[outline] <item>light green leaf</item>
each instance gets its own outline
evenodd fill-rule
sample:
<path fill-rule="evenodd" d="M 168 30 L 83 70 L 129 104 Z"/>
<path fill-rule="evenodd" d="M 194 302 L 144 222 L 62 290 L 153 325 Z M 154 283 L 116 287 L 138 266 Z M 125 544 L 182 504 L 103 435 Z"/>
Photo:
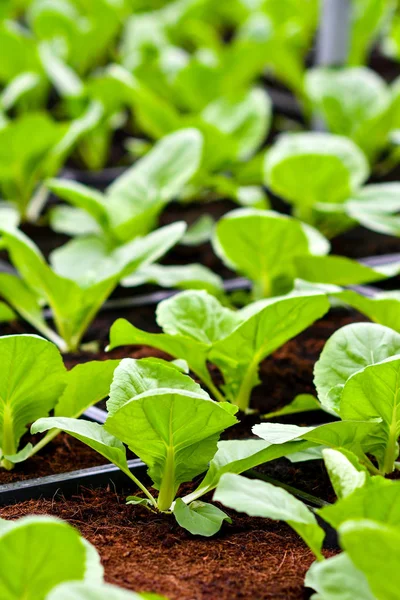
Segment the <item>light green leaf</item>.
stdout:
<path fill-rule="evenodd" d="M 92 361 L 74 366 L 67 374 L 66 381 L 66 386 L 55 408 L 55 416 L 76 418 L 80 416 L 91 406 L 99 402 L 109 395 L 110 387 L 115 371 L 120 363 L 120 360 L 106 360 L 104 361 Z"/>
<path fill-rule="evenodd" d="M 277 417 L 311 411 L 320 410 L 321 406 L 317 399 L 310 394 L 300 394 L 294 398 L 294 400 L 280 409 L 268 413 L 263 415 L 263 419 L 269 419 Z"/>
<path fill-rule="evenodd" d="M 223 521 L 232 522 L 229 516 L 217 507 L 205 502 L 199 501 L 194 501 L 188 505 L 180 498 L 177 498 L 174 504 L 173 513 L 179 525 L 194 535 L 199 535 L 207 537 L 211 537 L 220 530 Z"/>
<path fill-rule="evenodd" d="M 364 574 L 354 566 L 347 553 L 342 553 L 326 560 L 314 562 L 307 573 L 305 580 L 305 586 L 319 593 L 311 598 L 317 600 L 354 600 L 354 591 L 357 590 L 357 600 L 377 600 L 370 590 L 367 580 Z"/>
<path fill-rule="evenodd" d="M 221 478 L 213 497 L 214 501 L 218 501 L 227 506 L 240 512 L 244 512 L 250 516 L 263 517 L 287 522 L 302 538 L 318 558 L 322 558 L 321 549 L 325 534 L 323 530 L 318 524 L 316 519 L 312 512 L 301 502 L 284 489 L 262 481 L 250 480 L 235 474 L 224 474 Z"/>
<path fill-rule="evenodd" d="M 400 435 L 400 358 L 398 354 L 377 364 L 370 365 L 352 375 L 345 384 L 340 401 L 340 415 L 342 419 L 351 420 L 368 420 L 377 419 L 381 420 L 371 442 L 370 452 L 377 457 L 380 468 L 384 474 L 391 473 L 394 469 L 394 462 L 399 454 L 398 439 Z"/>
<path fill-rule="evenodd" d="M 229 135 L 237 142 L 239 151 L 238 158 L 244 160 L 250 157 L 260 146 L 267 136 L 271 121 L 272 107 L 271 101 L 267 93 L 261 89 L 254 89 L 238 100 L 224 97 L 218 98 L 212 102 L 203 110 L 202 115 L 203 119 L 208 123 L 212 124 L 222 132 Z"/>
<path fill-rule="evenodd" d="M 126 451 L 124 446 L 121 441 L 106 431 L 103 426 L 97 423 L 86 421 L 82 419 L 78 419 L 62 417 L 51 417 L 39 419 L 31 426 L 31 434 L 40 433 L 53 429 L 57 429 L 64 431 L 90 447 L 114 464 L 124 472 L 129 473 L 126 456 Z"/>
<path fill-rule="evenodd" d="M 246 440 L 236 440 L 222 441 L 218 442 L 218 449 L 210 463 L 209 468 L 204 478 L 194 492 L 185 497 L 186 504 L 202 496 L 216 487 L 220 479 L 224 473 L 234 473 L 239 474 L 257 466 L 284 456 L 309 448 L 312 444 L 305 441 L 291 441 L 286 444 L 278 445 L 271 444 L 261 440 L 253 439 Z"/>
<path fill-rule="evenodd" d="M 263 423 L 253 426 L 252 430 L 254 434 L 260 437 L 271 444 L 283 445 L 290 441 L 303 440 L 310 442 L 315 446 L 323 446 L 336 449 L 341 448 L 352 451 L 356 456 L 363 455 L 359 448 L 367 449 L 377 430 L 379 423 L 363 421 L 339 421 L 314 427 L 299 427 L 295 425 L 287 425 L 275 423 Z M 303 450 L 299 446 L 298 450 Z"/>
<path fill-rule="evenodd" d="M 368 323 L 356 323 L 342 327 L 329 338 L 314 368 L 314 378 L 319 400 L 324 408 L 329 411 L 338 414 L 341 395 L 346 381 L 355 373 L 372 364 L 378 363 L 392 356 L 400 353 L 400 335 L 387 327 Z"/>
<path fill-rule="evenodd" d="M 353 492 L 335 503 L 319 510 L 318 513 L 327 522 L 336 529 L 350 519 L 368 519 L 385 524 L 394 526 L 398 528 L 400 524 L 400 509 L 399 505 L 400 487 L 399 482 L 387 480 L 381 477 L 372 477 L 368 479 L 363 487 L 355 488 Z"/>
<path fill-rule="evenodd" d="M 187 246 L 196 246 L 208 242 L 211 238 L 212 232 L 215 224 L 214 220 L 210 214 L 204 214 L 196 220 L 193 224 L 189 226 L 180 243 Z"/>
<path fill-rule="evenodd" d="M 194 289 L 202 289 L 213 295 L 217 295 L 221 293 L 223 289 L 223 283 L 221 278 L 212 271 L 201 264 L 195 264 L 168 266 L 153 264 L 139 269 L 132 275 L 124 279 L 121 284 L 125 287 L 129 287 L 139 285 L 143 283 L 153 283 L 165 288 Z"/>
<path fill-rule="evenodd" d="M 80 209 L 65 205 L 59 205 L 49 210 L 49 220 L 51 229 L 56 232 L 65 234 L 74 237 L 80 235 L 97 235 L 101 232 L 101 228 L 93 218 L 86 212 Z"/>
<path fill-rule="evenodd" d="M 312 102 L 317 111 L 323 118 L 330 132 L 350 138 L 364 150 L 368 156 L 372 157 L 388 143 L 388 136 L 391 123 L 390 107 L 391 103 L 391 95 L 388 87 L 383 79 L 373 71 L 365 67 L 338 69 L 320 67 L 309 71 L 306 78 L 306 87 Z"/>
<path fill-rule="evenodd" d="M 182 390 L 150 389 L 124 404 L 106 420 L 105 429 L 128 445 L 131 450 L 147 464 L 149 474 L 159 492 L 158 505 L 160 510 L 164 511 L 169 509 L 180 484 L 191 479 L 206 470 L 208 462 L 215 453 L 219 434 L 226 428 L 238 421 L 224 404 L 214 402 L 196 393 Z"/>
<path fill-rule="evenodd" d="M 112 416 L 125 404 L 143 393 L 151 390 L 155 391 L 160 389 L 169 390 L 173 389 L 192 392 L 207 399 L 209 396 L 192 378 L 182 372 L 173 364 L 163 360 L 150 358 L 138 360 L 125 358 L 120 363 L 115 370 L 113 376 L 110 391 L 110 397 L 107 403 L 108 414 Z"/>
<path fill-rule="evenodd" d="M 356 567 L 363 572 L 374 595 L 385 600 L 397 600 L 400 581 L 399 572 L 396 568 L 396 553 L 400 543 L 400 533 L 398 529 L 368 520 L 359 520 L 345 522 L 339 530 L 341 544 Z"/>
<path fill-rule="evenodd" d="M 210 379 L 206 364 L 208 350 L 209 346 L 205 342 L 197 341 L 192 338 L 185 336 L 175 336 L 167 334 L 155 334 L 142 331 L 134 326 L 124 319 L 118 319 L 112 326 L 110 330 L 110 343 L 107 349 L 110 350 L 120 346 L 131 345 L 147 345 L 162 350 L 177 359 L 184 357 L 193 372 L 196 373 L 208 386 Z"/>
<path fill-rule="evenodd" d="M 327 312 L 329 303 L 323 294 L 309 294 L 305 293 L 265 300 L 248 306 L 239 313 L 243 320 L 229 335 L 214 343 L 209 354 L 209 360 L 217 365 L 223 373 L 225 385 L 225 390 L 230 400 L 238 405 L 241 410 L 248 410 L 251 391 L 258 382 L 258 368 L 261 361 L 287 341 L 298 334 Z"/>
<path fill-rule="evenodd" d="M 332 294 L 332 296 L 347 304 L 363 314 L 376 323 L 390 328 L 399 333 L 400 333 L 400 292 L 396 291 L 380 292 L 372 297 L 367 297 L 350 290 L 337 292 Z"/>
<path fill-rule="evenodd" d="M 345 286 L 346 285 L 364 284 L 381 280 L 386 279 L 395 275 L 400 271 L 400 264 L 396 263 L 373 268 L 346 257 L 330 255 L 332 256 L 298 256 L 294 258 L 297 271 L 297 277 L 310 282 Z"/>
<path fill-rule="evenodd" d="M 285 286 L 284 293 L 291 289 L 296 274 L 294 262 L 294 257 L 309 253 L 309 245 L 307 237 L 299 221 L 271 211 L 261 211 L 253 209 L 238 209 L 229 213 L 219 220 L 215 230 L 214 248 L 217 253 L 228 266 L 251 279 L 255 286 L 255 296 L 260 297 L 267 297 L 273 295 L 277 287 L 279 292 L 279 284 Z"/>
<path fill-rule="evenodd" d="M 216 341 L 221 339 L 231 332 L 234 327 L 240 323 L 241 319 L 237 312 L 222 306 L 217 299 L 203 291 L 187 291 L 176 295 L 160 303 L 156 309 L 157 323 L 162 327 L 163 331 L 173 336 L 178 335 L 186 336 L 209 345 Z"/>
<path fill-rule="evenodd" d="M 70 582 L 59 585 L 52 590 L 45 600 L 147 600 L 163 600 L 163 597 L 151 594 L 151 595 L 133 592 L 119 587 L 106 584 L 94 584 L 75 582 Z"/>
<path fill-rule="evenodd" d="M 0 323 L 16 320 L 17 316 L 13 310 L 6 304 L 5 303 L 0 301 Z M 1 280 L 0 282 L 0 290 L 1 288 Z"/>
<path fill-rule="evenodd" d="M 337 450 L 327 448 L 322 451 L 324 462 L 332 485 L 336 494 L 339 499 L 349 496 L 354 490 L 363 486 L 367 480 L 368 474 L 365 468 L 360 465 L 355 455 L 350 455 L 351 461 L 348 457 L 349 452 Z"/>
<path fill-rule="evenodd" d="M 367 160 L 361 150 L 350 140 L 344 137 L 323 133 L 298 133 L 282 135 L 267 154 L 265 165 L 266 183 L 273 192 L 296 206 L 303 207 L 311 207 L 319 202 L 337 203 L 342 202 L 367 179 L 369 172 Z"/>
<path fill-rule="evenodd" d="M 0 554 L 2 567 L 0 575 L 0 595 L 3 600 L 45 600 L 47 594 L 57 585 L 65 581 L 78 580 L 86 580 L 97 584 L 102 582 L 102 569 L 99 563 L 99 558 L 94 548 L 79 536 L 78 532 L 68 524 L 52 517 L 45 516 L 23 517 L 16 521 L 2 521 L 0 528 Z M 95 552 L 96 564 L 92 561 Z M 87 573 L 88 566 L 92 567 Z"/>
<path fill-rule="evenodd" d="M 19 448 L 20 439 L 25 432 L 29 423 L 49 413 L 54 407 L 65 386 L 66 376 L 66 371 L 59 352 L 55 345 L 37 336 L 31 335 L 14 335 L 0 337 L 0 354 L 2 367 L 0 381 L 0 445 L 2 456 L 16 454 Z"/>

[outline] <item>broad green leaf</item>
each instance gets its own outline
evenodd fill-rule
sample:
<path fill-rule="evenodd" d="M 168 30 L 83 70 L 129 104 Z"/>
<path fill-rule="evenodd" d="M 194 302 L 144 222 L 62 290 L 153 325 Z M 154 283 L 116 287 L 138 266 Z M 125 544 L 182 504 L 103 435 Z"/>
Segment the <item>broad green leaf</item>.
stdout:
<path fill-rule="evenodd" d="M 6 304 L 5 303 L 0 301 L 0 323 L 5 322 L 16 320 L 17 316 L 13 310 Z M 0 285 L 1 287 L 1 282 Z"/>
<path fill-rule="evenodd" d="M 88 187 L 78 182 L 65 179 L 51 179 L 46 182 L 46 186 L 55 194 L 78 208 L 82 209 L 92 217 L 101 228 L 107 229 L 108 223 L 107 209 L 105 201 L 104 195 L 99 192 Z"/>
<path fill-rule="evenodd" d="M 366 481 L 364 486 L 355 488 L 353 492 L 335 503 L 319 510 L 318 514 L 332 526 L 336 529 L 348 520 L 355 519 L 369 519 L 389 525 L 394 526 L 398 528 L 400 524 L 400 510 L 399 503 L 400 487 L 399 482 L 387 480 L 381 477 L 372 477 Z"/>
<path fill-rule="evenodd" d="M 65 386 L 66 378 L 66 371 L 59 352 L 55 345 L 37 336 L 31 335 L 13 335 L 0 337 L 0 354 L 2 367 L 0 381 L 0 445 L 2 456 L 16 454 L 19 448 L 19 443 L 29 424 L 39 418 L 47 415 L 54 407 Z"/>
<path fill-rule="evenodd" d="M 381 31 L 383 23 L 393 7 L 393 3 L 389 0 L 353 0 L 352 5 L 350 37 L 350 44 L 348 58 L 348 65 L 362 65 L 368 62 L 368 55 L 376 39 Z"/>
<path fill-rule="evenodd" d="M 0 575 L 0 594 L 3 600 L 45 600 L 47 593 L 60 583 L 73 580 L 85 580 L 97 584 L 102 582 L 102 570 L 96 550 L 80 537 L 79 533 L 67 523 L 52 517 L 44 516 L 31 516 L 22 518 L 16 521 L 2 521 L 0 525 L 0 554 L 2 567 Z"/>
<path fill-rule="evenodd" d="M 388 265 L 379 266 L 373 268 L 346 257 L 338 256 L 303 256 L 294 257 L 298 277 L 307 281 L 316 283 L 331 284 L 346 286 L 347 285 L 364 284 L 381 280 L 386 279 L 395 275 L 400 271 L 400 264 L 396 263 Z"/>
<path fill-rule="evenodd" d="M 124 287 L 130 287 L 146 283 L 153 283 L 165 288 L 194 289 L 202 289 L 213 295 L 217 295 L 221 293 L 223 289 L 222 279 L 212 271 L 201 264 L 195 264 L 168 266 L 153 264 L 146 267 L 140 268 L 133 275 L 126 278 L 121 282 Z"/>
<path fill-rule="evenodd" d="M 355 455 L 350 455 L 353 460 L 349 460 L 346 451 L 342 451 L 328 448 L 322 451 L 325 466 L 328 472 L 331 483 L 335 491 L 336 495 L 339 499 L 349 496 L 354 490 L 363 486 L 367 480 L 368 474 L 365 468 L 359 464 Z"/>
<path fill-rule="evenodd" d="M 240 323 L 241 319 L 238 313 L 221 305 L 219 301 L 205 292 L 197 291 L 186 291 L 167 299 L 159 304 L 156 312 L 157 322 L 166 334 L 187 336 L 197 341 L 210 345 L 223 338 L 232 331 L 232 329 Z"/>
<path fill-rule="evenodd" d="M 37 330 L 49 339 L 58 344 L 57 335 L 48 327 L 47 323 L 42 314 L 42 308 L 38 298 L 21 279 L 14 275 L 6 273 L 0 273 L 0 294 L 13 308 L 18 313 L 27 321 L 31 323 Z"/>
<path fill-rule="evenodd" d="M 381 419 L 371 444 L 370 452 L 377 457 L 380 468 L 384 474 L 394 471 L 394 462 L 399 454 L 398 439 L 400 435 L 400 358 L 398 354 L 377 364 L 370 365 L 352 375 L 345 384 L 340 401 L 340 415 L 342 419 L 351 420 L 364 420 Z"/>
<path fill-rule="evenodd" d="M 111 416 L 116 413 L 118 409 L 131 400 L 147 391 L 163 389 L 168 390 L 172 389 L 192 392 L 207 399 L 209 396 L 192 378 L 182 372 L 172 363 L 158 359 L 151 358 L 138 360 L 125 358 L 120 363 L 114 371 L 110 391 L 110 397 L 107 403 L 108 414 Z"/>
<path fill-rule="evenodd" d="M 271 101 L 267 93 L 261 89 L 253 89 L 238 101 L 223 97 L 216 99 L 205 108 L 202 114 L 203 119 L 207 122 L 214 125 L 221 131 L 233 137 L 238 144 L 239 154 L 238 158 L 244 160 L 250 157 L 258 148 L 266 138 L 268 133 L 271 121 L 272 106 Z"/>
<path fill-rule="evenodd" d="M 187 503 L 202 496 L 215 488 L 224 473 L 234 473 L 239 474 L 244 472 L 257 466 L 278 458 L 302 451 L 312 446 L 312 444 L 303 440 L 297 441 L 291 441 L 286 444 L 278 445 L 271 444 L 261 440 L 253 439 L 239 440 L 220 441 L 218 444 L 218 449 L 210 463 L 209 468 L 204 478 L 194 492 L 184 497 Z"/>
<path fill-rule="evenodd" d="M 228 266 L 251 279 L 255 286 L 255 294 L 259 297 L 267 297 L 272 295 L 279 286 L 284 287 L 283 292 L 288 292 L 291 288 L 296 274 L 294 258 L 309 253 L 309 245 L 307 237 L 299 221 L 271 211 L 259 211 L 252 209 L 239 209 L 229 213 L 219 220 L 215 230 L 214 243 L 214 249 Z"/>
<path fill-rule="evenodd" d="M 266 300 L 250 305 L 239 313 L 243 320 L 230 334 L 213 344 L 209 356 L 209 360 L 217 365 L 223 373 L 226 393 L 230 400 L 238 405 L 241 410 L 248 410 L 251 391 L 258 382 L 258 368 L 261 361 L 290 339 L 294 337 L 327 312 L 329 303 L 323 294 L 298 294 L 293 296 L 279 297 L 270 300 Z"/>
<path fill-rule="evenodd" d="M 400 334 L 400 294 L 398 291 L 378 292 L 375 296 L 371 297 L 364 296 L 352 290 L 347 290 L 333 293 L 332 296 L 336 298 L 355 309 L 366 316 L 372 321 L 392 329 Z"/>
<path fill-rule="evenodd" d="M 388 136 L 391 125 L 391 116 L 389 111 L 391 103 L 391 97 L 389 89 L 384 80 L 373 71 L 364 67 L 339 69 L 321 67 L 310 70 L 306 78 L 306 87 L 312 102 L 317 111 L 323 118 L 330 132 L 350 138 L 362 148 L 368 156 L 372 157 L 388 143 Z"/>
<path fill-rule="evenodd" d="M 356 568 L 363 572 L 374 595 L 385 600 L 397 600 L 400 578 L 399 572 L 396 568 L 397 561 L 396 553 L 400 543 L 400 532 L 398 528 L 388 526 L 368 520 L 358 520 L 345 522 L 339 529 L 340 542 Z"/>
<path fill-rule="evenodd" d="M 229 516 L 220 509 L 208 503 L 200 501 L 194 501 L 188 505 L 180 498 L 177 498 L 174 504 L 173 513 L 179 525 L 194 535 L 199 535 L 207 537 L 211 537 L 220 530 L 223 521 L 232 522 Z"/>
<path fill-rule="evenodd" d="M 214 501 L 219 501 L 224 505 L 240 512 L 244 512 L 250 516 L 255 516 L 285 521 L 298 533 L 318 558 L 322 558 L 321 549 L 325 534 L 323 530 L 318 524 L 314 514 L 301 502 L 284 489 L 262 481 L 250 480 L 235 474 L 224 474 L 221 478 L 213 497 Z"/>
<path fill-rule="evenodd" d="M 364 574 L 354 566 L 347 553 L 342 553 L 326 560 L 314 562 L 307 573 L 305 579 L 305 587 L 312 588 L 318 594 L 311 597 L 316 600 L 354 600 L 354 593 L 357 589 L 357 600 L 378 600 L 372 593 Z"/>
<path fill-rule="evenodd" d="M 45 72 L 60 96 L 66 98 L 78 98 L 83 96 L 84 92 L 84 84 L 77 74 L 67 65 L 57 53 L 55 46 L 47 42 L 41 42 L 38 47 L 40 59 Z"/>
<path fill-rule="evenodd" d="M 301 394 L 296 396 L 293 401 L 279 409 L 268 413 L 263 415 L 263 419 L 269 419 L 279 417 L 281 416 L 294 414 L 311 411 L 320 410 L 321 406 L 317 399 L 310 394 Z"/>
<path fill-rule="evenodd" d="M 185 224 L 180 221 L 153 232 L 144 238 L 139 238 L 114 250 L 110 250 L 104 241 L 99 238 L 76 239 L 57 250 L 51 257 L 53 268 L 46 263 L 38 248 L 21 232 L 9 229 L 3 230 L 3 238 L 12 262 L 27 285 L 43 300 L 51 307 L 59 336 L 53 333 L 52 338 L 62 350 L 74 350 L 79 346 L 80 340 L 101 306 L 117 285 L 120 279 L 139 266 L 147 265 L 161 257 L 184 234 Z M 35 326 L 39 320 L 37 308 L 34 304 L 31 295 L 25 294 L 23 316 Z M 11 294 L 7 294 L 7 300 L 18 311 L 18 307 Z M 39 323 L 43 334 L 49 336 L 42 323 Z"/>
<path fill-rule="evenodd" d="M 93 218 L 86 212 L 80 209 L 65 205 L 59 205 L 49 210 L 49 220 L 51 229 L 56 232 L 63 233 L 72 237 L 80 235 L 97 235 L 101 232 L 101 228 Z"/>
<path fill-rule="evenodd" d="M 385 359 L 400 353 L 400 335 L 387 327 L 368 323 L 356 323 L 342 327 L 329 338 L 314 368 L 314 379 L 319 401 L 325 409 L 339 415 L 340 400 L 345 383 L 355 373 L 369 365 L 379 363 Z"/>
<path fill-rule="evenodd" d="M 214 402 L 194 392 L 162 388 L 157 390 L 152 389 L 139 395 L 124 404 L 106 420 L 105 429 L 122 441 L 147 464 L 149 475 L 159 492 L 158 505 L 161 510 L 168 510 L 171 505 L 180 484 L 191 479 L 206 470 L 208 462 L 216 452 L 218 437 L 223 430 L 237 422 L 229 405 Z"/>
<path fill-rule="evenodd" d="M 342 202 L 367 179 L 369 172 L 367 160 L 361 150 L 349 139 L 331 134 L 321 133 L 298 133 L 282 135 L 267 154 L 265 165 L 266 183 L 273 192 L 296 206 L 303 207 L 311 207 L 319 202 L 337 203 Z"/>
<path fill-rule="evenodd" d="M 371 442 L 376 434 L 379 423 L 364 421 L 339 421 L 314 427 L 299 427 L 295 425 L 287 425 L 271 423 L 263 423 L 253 426 L 252 430 L 254 434 L 271 444 L 283 445 L 289 442 L 297 440 L 304 440 L 310 442 L 315 446 L 324 446 L 329 448 L 350 450 L 357 456 L 363 457 L 362 449 L 367 451 Z"/>
<path fill-rule="evenodd" d="M 210 380 L 206 364 L 207 356 L 209 345 L 202 341 L 197 341 L 190 337 L 184 336 L 175 336 L 162 333 L 163 334 L 148 333 L 137 328 L 124 319 L 118 319 L 112 326 L 110 330 L 110 342 L 108 351 L 120 346 L 133 345 L 147 345 L 156 348 L 165 352 L 177 359 L 184 357 L 188 364 L 191 370 L 195 373 L 208 385 Z"/>
<path fill-rule="evenodd" d="M 67 433 L 90 447 L 114 464 L 124 472 L 129 472 L 126 456 L 126 451 L 124 446 L 121 441 L 105 430 L 103 426 L 97 423 L 86 421 L 82 419 L 78 419 L 63 417 L 40 418 L 31 426 L 31 434 L 40 433 L 53 429 L 58 429 Z"/>
<path fill-rule="evenodd" d="M 86 363 L 76 365 L 67 374 L 65 388 L 55 407 L 55 416 L 70 417 L 76 418 L 82 415 L 85 410 L 104 399 L 109 395 L 110 387 L 116 369 L 121 362 L 118 360 L 108 360 L 104 361 L 90 361 Z"/>
<path fill-rule="evenodd" d="M 19 74 L 13 79 L 10 82 L 3 90 L 0 95 L 0 105 L 3 110 L 7 111 L 15 107 L 22 98 L 30 91 L 36 88 L 40 83 L 40 78 L 38 74 L 31 72 L 24 72 Z"/>
<path fill-rule="evenodd" d="M 52 267 L 57 274 L 75 281 L 83 288 L 88 288 L 98 282 L 114 277 L 118 280 L 135 269 L 149 265 L 165 254 L 181 237 L 185 230 L 185 224 L 181 222 L 175 222 L 151 233 L 144 237 L 137 238 L 114 249 L 110 249 L 106 241 L 99 237 L 89 237 L 72 240 L 63 246 L 52 252 L 50 259 Z"/>
<path fill-rule="evenodd" d="M 188 228 L 181 241 L 181 244 L 188 246 L 196 246 L 207 242 L 211 239 L 212 233 L 215 223 L 214 219 L 209 214 L 205 214 L 200 217 L 192 224 Z"/>
<path fill-rule="evenodd" d="M 45 600 L 147 600 L 163 600 L 163 597 L 154 594 L 138 593 L 127 590 L 119 587 L 106 584 L 93 584 L 77 582 L 70 582 L 59 585 L 55 588 L 47 595 Z"/>

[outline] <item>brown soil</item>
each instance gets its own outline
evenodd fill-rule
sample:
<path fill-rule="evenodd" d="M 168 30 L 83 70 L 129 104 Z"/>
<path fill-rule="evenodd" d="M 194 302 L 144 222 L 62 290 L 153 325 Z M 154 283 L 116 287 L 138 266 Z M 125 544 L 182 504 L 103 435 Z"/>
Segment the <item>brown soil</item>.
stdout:
<path fill-rule="evenodd" d="M 313 561 L 313 556 L 296 534 L 287 525 L 264 519 L 250 518 L 227 510 L 234 520 L 232 525 L 224 524 L 221 533 L 210 539 L 193 536 L 181 529 L 171 516 L 151 514 L 147 509 L 125 505 L 124 499 L 108 489 L 97 492 L 87 491 L 81 496 L 71 499 L 30 501 L 0 509 L 1 518 L 14 519 L 27 514 L 50 514 L 66 520 L 79 529 L 82 533 L 99 551 L 103 562 L 107 581 L 135 591 L 144 591 L 162 594 L 171 600 L 248 600 L 252 599 L 289 600 L 302 600 L 310 596 L 303 586 L 304 576 Z"/>

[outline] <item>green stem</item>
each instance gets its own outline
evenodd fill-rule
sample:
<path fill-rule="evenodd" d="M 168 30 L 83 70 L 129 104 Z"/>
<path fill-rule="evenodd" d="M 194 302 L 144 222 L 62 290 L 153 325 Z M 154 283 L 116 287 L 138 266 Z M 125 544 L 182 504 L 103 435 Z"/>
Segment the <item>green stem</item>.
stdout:
<path fill-rule="evenodd" d="M 302 222 L 313 225 L 314 221 L 314 218 L 313 207 L 306 204 L 307 205 L 300 205 L 295 207 L 294 209 L 294 213 L 295 217 L 302 221 Z"/>
<path fill-rule="evenodd" d="M 120 465 L 118 465 L 122 472 L 124 472 L 139 488 L 146 496 L 154 507 L 157 508 L 157 502 L 150 492 L 147 489 L 131 472 L 129 469 L 122 468 Z"/>
<path fill-rule="evenodd" d="M 158 499 L 158 507 L 161 512 L 164 512 L 169 510 L 174 499 L 175 495 L 174 483 L 175 477 L 175 462 L 174 449 L 172 446 L 168 446 L 164 474 L 161 484 Z"/>
<path fill-rule="evenodd" d="M 393 472 L 395 465 L 395 461 L 398 456 L 398 447 L 396 426 L 396 422 L 392 422 L 389 432 L 389 438 L 384 457 L 383 466 L 383 474 L 385 475 Z"/>
<path fill-rule="evenodd" d="M 239 391 L 237 395 L 234 403 L 238 406 L 240 411 L 245 412 L 248 410 L 250 403 L 250 399 L 252 390 L 254 386 L 254 382 L 257 376 L 259 362 L 257 354 L 253 359 L 248 368 L 242 380 Z"/>
<path fill-rule="evenodd" d="M 42 449 L 60 433 L 61 433 L 61 429 L 52 429 L 36 444 L 34 445 L 29 455 L 29 459 Z"/>
<path fill-rule="evenodd" d="M 377 475 L 381 476 L 384 474 L 378 469 L 377 469 L 370 459 L 364 454 L 362 461 L 362 462 L 367 468 L 370 472 L 373 475 Z"/>
<path fill-rule="evenodd" d="M 13 455 L 17 453 L 17 449 L 14 437 L 14 428 L 13 419 L 12 415 L 10 411 L 10 408 L 7 404 L 4 406 L 3 419 L 2 451 L 2 455 Z M 6 469 L 10 470 L 14 468 L 14 464 L 4 457 L 1 461 L 1 466 Z"/>

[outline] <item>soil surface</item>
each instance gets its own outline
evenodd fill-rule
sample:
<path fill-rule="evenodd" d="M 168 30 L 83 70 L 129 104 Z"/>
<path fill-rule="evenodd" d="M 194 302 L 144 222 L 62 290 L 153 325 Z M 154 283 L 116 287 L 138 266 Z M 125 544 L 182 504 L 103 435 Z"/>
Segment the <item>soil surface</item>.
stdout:
<path fill-rule="evenodd" d="M 303 600 L 311 595 L 303 587 L 304 577 L 314 558 L 299 537 L 287 525 L 265 519 L 251 518 L 227 510 L 234 524 L 224 524 L 220 534 L 209 539 L 193 536 L 179 527 L 172 516 L 152 514 L 141 506 L 125 506 L 124 499 L 111 490 L 93 491 L 86 490 L 82 496 L 69 499 L 30 501 L 0 509 L 0 517 L 12 520 L 28 514 L 50 514 L 66 520 L 79 529 L 88 540 L 95 545 L 101 555 L 107 581 L 135 591 L 144 591 L 162 594 L 171 600 L 234 600 L 256 598 L 260 600 Z M 332 555 L 333 551 L 325 551 L 326 556 Z"/>

